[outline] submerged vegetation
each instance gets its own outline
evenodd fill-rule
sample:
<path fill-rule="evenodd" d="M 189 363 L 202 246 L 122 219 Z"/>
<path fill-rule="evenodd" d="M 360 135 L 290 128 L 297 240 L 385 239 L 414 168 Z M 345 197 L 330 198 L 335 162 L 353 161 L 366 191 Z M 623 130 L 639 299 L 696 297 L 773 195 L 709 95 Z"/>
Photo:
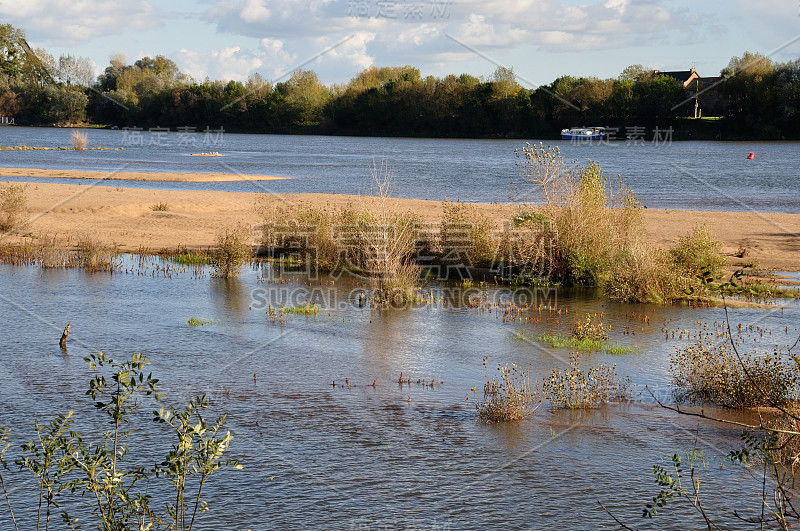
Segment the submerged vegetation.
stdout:
<path fill-rule="evenodd" d="M 541 334 L 534 337 L 534 340 L 538 342 L 554 348 L 565 349 L 576 351 L 599 351 L 614 355 L 619 355 L 631 353 L 637 350 L 633 347 L 625 346 L 617 344 L 612 344 L 605 340 L 599 340 L 587 338 L 581 339 L 574 337 L 566 337 L 561 335 Z"/>
<path fill-rule="evenodd" d="M 595 408 L 612 401 L 617 401 L 629 398 L 630 394 L 631 380 L 627 377 L 619 377 L 616 372 L 616 365 L 608 366 L 601 364 L 584 371 L 581 367 L 577 354 L 570 354 L 569 369 L 554 368 L 550 376 L 544 379 L 543 388 L 543 396 L 556 407 L 571 409 L 578 409 Z"/>
<path fill-rule="evenodd" d="M 204 326 L 208 326 L 218 324 L 218 322 L 211 319 L 206 319 L 198 318 L 193 316 L 187 320 L 187 326 L 193 327 Z"/>
<path fill-rule="evenodd" d="M 690 345 L 676 349 L 676 353 L 670 358 L 670 370 L 672 374 L 675 399 L 680 402 L 697 403 L 711 403 L 729 408 L 739 409 L 763 406 L 786 406 L 790 401 L 800 398 L 800 373 L 796 360 L 789 360 L 777 350 L 771 353 L 750 353 L 738 354 L 726 340 L 721 342 L 707 335 L 699 335 Z"/>
<path fill-rule="evenodd" d="M 238 276 L 246 261 L 252 257 L 251 235 L 249 228 L 242 224 L 223 229 L 217 234 L 216 244 L 211 253 L 210 262 L 213 269 L 213 277 L 232 278 Z"/>
<path fill-rule="evenodd" d="M 475 405 L 480 418 L 484 422 L 516 421 L 526 418 L 535 412 L 541 404 L 538 388 L 531 385 L 528 373 L 518 368 L 516 364 L 498 365 L 497 370 L 500 375 L 489 377 L 488 372 L 488 361 L 484 359 L 484 373 L 486 380 L 484 387 L 484 399 Z"/>
<path fill-rule="evenodd" d="M 318 305 L 306 303 L 293 306 L 283 307 L 278 309 L 278 314 L 286 314 L 306 316 L 316 316 L 319 312 L 320 309 Z"/>

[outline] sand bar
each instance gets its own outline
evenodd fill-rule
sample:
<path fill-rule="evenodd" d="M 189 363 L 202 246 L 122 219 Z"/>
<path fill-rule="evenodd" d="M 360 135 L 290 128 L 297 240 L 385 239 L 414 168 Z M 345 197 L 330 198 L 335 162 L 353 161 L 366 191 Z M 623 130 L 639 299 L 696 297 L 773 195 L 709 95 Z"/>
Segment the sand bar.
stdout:
<path fill-rule="evenodd" d="M 233 173 L 161 173 L 157 172 L 93 171 L 14 168 L 0 168 L 0 180 L 4 176 L 15 176 L 45 178 L 57 178 L 99 180 L 183 182 L 219 182 L 242 181 L 265 181 L 289 179 L 289 177 L 283 177 L 259 175 L 244 175 Z"/>
<path fill-rule="evenodd" d="M 100 231 L 124 250 L 136 250 L 141 246 L 155 251 L 180 247 L 199 248 L 212 246 L 218 229 L 236 222 L 254 224 L 261 221 L 254 207 L 259 194 L 209 191 L 167 191 L 117 187 L 46 183 L 27 183 L 29 222 L 9 234 L 0 236 L 0 243 L 27 240 L 25 236 L 46 234 L 64 237 L 90 231 Z M 800 271 L 800 214 L 736 212 L 716 212 L 646 209 L 644 213 L 646 237 L 654 243 L 666 249 L 696 225 L 707 224 L 722 242 L 733 265 L 755 261 L 762 267 L 790 271 Z M 367 206 L 376 200 L 370 197 L 332 194 L 270 194 L 267 201 L 291 203 L 303 202 L 334 207 L 350 205 L 354 207 Z M 410 199 L 391 199 L 390 208 L 414 212 L 427 221 L 438 221 L 442 212 L 442 202 Z M 519 208 L 515 205 L 478 204 L 477 207 L 498 223 L 511 217 Z M 749 250 L 743 261 L 732 256 L 741 244 Z M 169 208 L 165 211 L 155 211 L 152 206 L 165 202 Z"/>

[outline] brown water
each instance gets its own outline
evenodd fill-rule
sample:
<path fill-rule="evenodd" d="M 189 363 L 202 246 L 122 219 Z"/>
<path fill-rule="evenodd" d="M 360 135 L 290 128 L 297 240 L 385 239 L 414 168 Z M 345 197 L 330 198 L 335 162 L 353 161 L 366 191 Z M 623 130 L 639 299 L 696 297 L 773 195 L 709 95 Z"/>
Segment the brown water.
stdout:
<path fill-rule="evenodd" d="M 632 527 L 667 529 L 699 528 L 702 524 L 689 509 L 669 508 L 652 523 L 639 518 L 643 506 L 657 491 L 651 468 L 664 456 L 698 447 L 707 458 L 703 487 L 715 516 L 725 516 L 727 527 L 747 527 L 732 520 L 732 510 L 756 515 L 759 480 L 740 467 L 720 467 L 720 458 L 739 445 L 737 428 L 681 416 L 658 407 L 642 388 L 647 384 L 660 398 L 669 398 L 669 355 L 688 338 L 665 339 L 664 330 L 691 330 L 724 318 L 721 310 L 613 304 L 575 291 L 514 292 L 494 287 L 468 292 L 502 304 L 513 297 L 557 308 L 527 311 L 511 323 L 495 310 L 460 305 L 457 285 L 431 284 L 436 302 L 409 309 L 375 310 L 359 308 L 353 291 L 362 287 L 353 279 L 310 281 L 297 274 L 279 284 L 258 281 L 270 271 L 247 270 L 238 280 L 226 281 L 186 272 L 156 273 L 153 261 L 143 271 L 126 262 L 137 273 L 89 274 L 78 271 L 44 271 L 30 267 L 0 268 L 0 424 L 12 427 L 20 443 L 32 436 L 34 418 L 45 419 L 72 408 L 81 423 L 97 417 L 83 393 L 90 375 L 81 357 L 101 349 L 119 359 L 136 352 L 146 352 L 172 403 L 179 404 L 200 393 L 211 395 L 213 413 L 228 412 L 228 425 L 235 437 L 230 454 L 241 460 L 245 470 L 221 472 L 210 485 L 211 512 L 204 514 L 197 529 L 351 528 L 473 528 L 592 529 L 617 527 L 598 505 L 598 499 Z M 625 356 L 583 353 L 584 363 L 616 363 L 619 374 L 630 376 L 637 388 L 635 400 L 588 411 L 556 410 L 545 404 L 527 421 L 489 426 L 478 422 L 474 406 L 484 382 L 483 364 L 516 362 L 538 380 L 564 364 L 569 352 L 510 338 L 520 330 L 530 337 L 546 331 L 568 333 L 571 322 L 586 312 L 603 312 L 613 341 L 641 349 Z M 783 345 L 796 338 L 799 310 L 793 302 L 786 310 L 732 310 L 733 322 L 753 323 L 768 331 L 758 346 Z M 316 317 L 293 316 L 274 324 L 265 317 L 264 301 L 302 301 L 313 296 L 325 307 Z M 32 515 L 30 486 L 11 470 L 17 514 Z M 144 421 L 145 436 L 132 449 L 154 461 L 159 432 Z M 68 356 L 63 356 L 57 344 L 65 322 L 72 322 Z M 191 328 L 185 322 L 192 316 L 219 321 L 213 325 Z M 412 385 L 398 386 L 399 372 L 412 378 Z M 0 509 L 0 529 L 9 528 L 7 514 Z M 416 384 L 416 379 L 437 380 L 433 388 Z"/>

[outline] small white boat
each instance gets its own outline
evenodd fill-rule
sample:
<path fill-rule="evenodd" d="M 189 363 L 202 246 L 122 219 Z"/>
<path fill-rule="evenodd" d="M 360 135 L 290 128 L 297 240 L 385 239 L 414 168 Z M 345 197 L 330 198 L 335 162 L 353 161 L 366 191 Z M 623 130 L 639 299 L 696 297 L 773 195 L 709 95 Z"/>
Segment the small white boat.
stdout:
<path fill-rule="evenodd" d="M 603 140 L 605 137 L 605 132 L 603 127 L 574 127 L 576 128 L 562 129 L 561 134 L 562 140 L 582 140 L 586 141 L 597 140 Z"/>
<path fill-rule="evenodd" d="M 222 155 L 218 152 L 204 152 L 202 153 L 192 153 L 191 156 L 210 157 L 221 157 Z"/>

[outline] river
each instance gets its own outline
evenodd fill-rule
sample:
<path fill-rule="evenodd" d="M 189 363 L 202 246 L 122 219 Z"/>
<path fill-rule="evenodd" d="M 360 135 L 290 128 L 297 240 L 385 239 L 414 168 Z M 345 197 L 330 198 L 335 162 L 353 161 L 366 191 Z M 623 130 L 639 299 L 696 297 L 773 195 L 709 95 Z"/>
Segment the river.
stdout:
<path fill-rule="evenodd" d="M 0 166 L 101 171 L 109 174 L 128 171 L 225 173 L 290 177 L 288 181 L 213 183 L 161 183 L 127 182 L 125 186 L 167 189 L 289 193 L 296 192 L 354 194 L 371 193 L 371 167 L 385 158 L 393 174 L 395 196 L 422 199 L 509 203 L 513 183 L 520 185 L 514 150 L 524 147 L 523 140 L 470 140 L 233 134 L 220 131 L 195 133 L 104 130 L 88 130 L 89 144 L 125 150 L 89 151 L 0 151 Z M 610 178 L 623 177 L 647 208 L 779 212 L 800 212 L 800 142 L 610 142 L 578 143 L 560 141 L 546 143 L 559 146 L 565 161 L 597 161 Z M 53 147 L 70 146 L 70 129 L 1 127 L 0 146 L 20 145 Z M 223 157 L 191 157 L 192 152 L 219 151 Z M 74 182 L 61 180 L 24 179 L 32 182 Z M 752 161 L 745 158 L 752 151 L 756 156 Z M 103 185 L 118 186 L 117 181 Z"/>

